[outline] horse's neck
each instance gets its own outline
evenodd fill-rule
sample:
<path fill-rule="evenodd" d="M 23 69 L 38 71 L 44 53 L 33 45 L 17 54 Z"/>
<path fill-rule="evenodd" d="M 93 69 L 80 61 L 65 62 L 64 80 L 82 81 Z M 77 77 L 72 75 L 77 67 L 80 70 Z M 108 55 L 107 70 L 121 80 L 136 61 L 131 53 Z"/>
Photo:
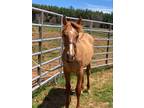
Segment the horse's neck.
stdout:
<path fill-rule="evenodd" d="M 92 36 L 89 35 L 89 34 L 82 32 L 79 33 L 79 38 L 76 44 L 77 49 L 76 47 L 76 49 L 84 52 L 81 53 L 85 52 L 86 49 L 86 52 L 89 48 L 89 46 L 90 48 L 93 43 L 93 39 Z"/>
<path fill-rule="evenodd" d="M 79 56 L 80 53 L 80 56 L 82 52 L 83 54 L 84 48 L 83 50 L 84 46 L 84 42 L 85 44 L 83 37 L 84 39 L 84 33 L 82 31 L 80 34 L 79 32 L 79 37 L 77 42 L 76 45 L 76 51 Z"/>

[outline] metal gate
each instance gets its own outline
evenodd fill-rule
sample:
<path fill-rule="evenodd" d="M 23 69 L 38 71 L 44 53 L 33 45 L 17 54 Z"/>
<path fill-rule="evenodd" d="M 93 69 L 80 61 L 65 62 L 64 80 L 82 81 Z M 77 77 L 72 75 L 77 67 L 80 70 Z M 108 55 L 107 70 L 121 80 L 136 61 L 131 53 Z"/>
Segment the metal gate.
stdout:
<path fill-rule="evenodd" d="M 62 67 L 61 56 L 63 47 L 62 42 L 61 34 L 62 26 L 62 20 L 63 16 L 64 15 L 53 12 L 33 7 L 32 8 L 33 15 L 32 32 L 33 37 L 32 40 L 32 45 L 33 49 L 32 58 L 33 63 L 32 72 L 33 77 L 32 80 L 32 91 L 33 91 L 39 88 L 39 87 L 56 78 L 63 74 Z M 84 26 L 84 30 L 92 35 L 95 39 L 95 43 L 94 47 L 95 53 L 92 62 L 92 68 L 97 68 L 103 66 L 112 65 L 113 51 L 112 41 L 113 31 L 112 32 L 113 25 L 114 24 L 110 23 L 99 21 L 84 19 L 82 19 Z M 68 18 L 72 20 L 76 20 L 79 18 L 67 17 Z M 49 20 L 48 23 L 44 21 Z M 55 36 L 50 36 L 50 35 L 54 35 Z M 47 43 L 50 42 L 49 44 Z"/>

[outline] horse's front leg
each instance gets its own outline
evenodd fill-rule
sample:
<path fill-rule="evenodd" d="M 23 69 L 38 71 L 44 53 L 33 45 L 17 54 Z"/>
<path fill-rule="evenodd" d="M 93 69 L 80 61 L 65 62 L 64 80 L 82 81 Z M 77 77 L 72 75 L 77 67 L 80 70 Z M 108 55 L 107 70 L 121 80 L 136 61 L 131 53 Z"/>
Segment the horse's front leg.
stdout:
<path fill-rule="evenodd" d="M 77 100 L 77 104 L 76 108 L 79 108 L 80 106 L 80 101 L 79 103 L 80 99 L 80 96 L 82 88 L 82 84 L 83 76 L 83 67 L 81 66 L 80 70 L 77 74 L 77 81 L 76 90 Z"/>
<path fill-rule="evenodd" d="M 66 108 L 69 108 L 70 100 L 71 102 L 70 92 L 71 88 L 70 81 L 70 73 L 65 70 L 64 71 L 65 78 L 66 84 L 65 83 L 66 91 Z"/>

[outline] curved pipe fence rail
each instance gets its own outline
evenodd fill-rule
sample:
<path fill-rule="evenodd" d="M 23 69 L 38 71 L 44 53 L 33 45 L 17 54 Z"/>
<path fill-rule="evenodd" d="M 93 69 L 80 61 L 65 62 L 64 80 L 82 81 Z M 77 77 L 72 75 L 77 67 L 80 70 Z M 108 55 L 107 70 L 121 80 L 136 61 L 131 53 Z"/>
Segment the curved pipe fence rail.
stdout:
<path fill-rule="evenodd" d="M 38 74 L 32 78 L 32 83 L 33 83 L 32 87 L 32 91 L 36 90 L 37 89 L 48 82 L 55 79 L 61 75 L 62 74 L 63 74 L 62 68 L 62 64 L 61 57 L 63 47 L 62 40 L 61 36 L 56 37 L 44 38 L 43 37 L 43 27 L 56 28 L 60 28 L 61 31 L 62 29 L 62 20 L 63 16 L 64 15 L 53 12 L 37 8 L 33 7 L 32 6 L 32 11 L 35 12 L 39 12 L 39 22 L 37 23 L 32 23 L 32 27 L 38 27 L 38 31 L 39 37 L 38 39 L 33 39 L 32 41 L 33 45 L 34 43 L 38 44 L 38 51 L 33 53 L 32 52 L 32 57 L 37 57 L 37 61 L 33 60 L 34 64 L 35 64 L 32 68 L 32 69 L 34 75 L 36 73 Z M 105 45 L 96 45 L 94 46 L 95 52 L 94 56 L 103 56 L 103 58 L 101 58 L 97 57 L 92 60 L 92 68 L 94 68 L 104 66 L 113 65 L 112 60 L 113 59 L 112 54 L 113 54 L 112 47 L 113 47 L 112 44 L 113 39 L 112 38 L 113 33 L 112 29 L 113 25 L 114 24 L 110 23 L 99 21 L 84 19 L 81 20 L 84 22 L 86 22 L 90 24 L 89 27 L 84 27 L 84 30 L 92 34 L 96 32 L 97 33 L 105 33 L 106 35 L 105 37 L 99 38 L 95 38 L 95 43 L 103 41 L 107 44 Z M 60 18 L 60 24 L 44 24 L 44 14 L 50 15 L 54 15 Z M 52 41 L 53 40 L 59 40 L 60 42 L 60 46 L 58 47 L 45 50 L 43 50 L 42 45 L 43 41 L 44 42 Z M 56 57 L 51 59 L 44 62 L 42 62 L 42 55 L 44 54 L 53 52 L 54 51 L 59 51 L 59 56 Z M 53 67 L 49 69 L 46 69 L 41 66 L 43 66 L 53 62 L 57 60 L 59 60 L 59 61 L 56 66 Z M 108 25 L 107 27 L 109 27 L 106 29 L 99 29 L 93 28 L 93 23 Z M 56 70 L 58 71 L 56 72 L 49 77 L 47 77 L 47 75 Z M 77 20 L 79 18 L 67 17 L 68 18 L 73 20 Z M 99 49 L 105 49 L 105 51 L 104 51 Z M 96 64 L 96 62 L 99 62 L 99 64 Z M 47 70 L 43 72 L 42 71 L 42 70 Z M 35 71 L 33 71 L 33 70 L 37 70 Z M 111 58 L 110 56 L 111 53 Z M 60 32 L 59 34 L 61 34 Z M 109 62 L 110 61 L 112 62 Z"/>

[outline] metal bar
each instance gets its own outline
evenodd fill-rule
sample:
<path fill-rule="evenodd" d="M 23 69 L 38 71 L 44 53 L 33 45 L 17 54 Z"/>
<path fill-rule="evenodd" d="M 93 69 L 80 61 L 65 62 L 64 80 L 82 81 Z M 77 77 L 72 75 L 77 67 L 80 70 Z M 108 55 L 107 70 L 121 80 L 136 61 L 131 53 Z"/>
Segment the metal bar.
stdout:
<path fill-rule="evenodd" d="M 59 72 L 57 73 L 51 77 L 44 81 L 39 84 L 41 85 L 38 85 L 32 88 L 32 92 L 36 90 L 37 89 L 51 80 L 60 75 L 64 73 L 61 72 Z"/>
<path fill-rule="evenodd" d="M 85 31 L 89 31 L 100 32 L 109 33 L 113 33 L 113 31 L 104 30 L 100 30 L 90 29 L 84 29 Z"/>
<path fill-rule="evenodd" d="M 82 21 L 93 22 L 103 24 L 114 25 L 111 23 L 100 21 L 98 21 L 86 19 L 82 19 Z M 78 20 L 80 18 L 68 17 L 67 18 L 75 20 Z"/>
<path fill-rule="evenodd" d="M 33 81 L 38 79 L 39 77 L 40 79 L 40 75 L 39 75 L 35 77 L 31 80 Z"/>
<path fill-rule="evenodd" d="M 41 86 L 47 83 L 48 82 L 61 74 L 63 73 L 59 72 L 53 75 L 53 76 L 42 82 L 41 81 Z"/>
<path fill-rule="evenodd" d="M 93 22 L 90 22 L 90 29 L 92 30 L 93 26 Z M 91 35 L 92 33 L 92 31 L 90 31 Z"/>
<path fill-rule="evenodd" d="M 58 65 L 50 69 L 48 70 L 50 71 L 46 71 L 43 73 L 41 73 L 41 77 L 45 75 L 50 72 L 55 70 L 63 66 L 59 65 Z M 36 79 L 40 78 L 40 76 L 37 76 L 33 78 L 32 81 L 36 80 Z"/>
<path fill-rule="evenodd" d="M 39 52 L 33 53 L 32 56 L 36 56 L 37 55 L 46 53 L 51 52 L 56 50 L 60 50 L 62 48 L 60 47 L 56 47 L 58 48 L 54 48 L 47 50 L 46 50 Z"/>
<path fill-rule="evenodd" d="M 37 53 L 33 53 L 32 56 L 35 56 L 41 54 L 41 52 L 35 52 Z"/>
<path fill-rule="evenodd" d="M 41 84 L 41 86 L 53 79 L 53 77 L 55 77 L 61 74 L 63 74 L 63 70 L 62 72 L 60 72 L 51 77 L 39 85 L 36 86 L 32 88 L 32 92 L 33 91 L 39 88 L 40 86 Z M 113 63 L 107 63 L 109 64 L 96 65 L 95 67 L 93 64 L 91 68 L 96 68 L 104 66 L 113 65 Z M 84 69 L 86 69 L 85 67 Z"/>
<path fill-rule="evenodd" d="M 37 79 L 38 84 L 40 84 L 41 80 L 41 68 L 40 68 L 42 59 L 42 55 L 40 53 L 38 56 L 38 64 L 40 65 L 37 69 L 37 72 L 40 77 Z M 43 36 L 43 31 L 42 26 L 39 26 L 39 38 L 42 39 L 43 38 L 42 34 Z M 42 43 L 41 40 L 38 44 L 39 48 L 39 52 L 43 51 L 42 50 Z M 41 12 L 41 24 L 43 24 L 43 12 Z"/>
<path fill-rule="evenodd" d="M 62 16 L 64 15 L 60 14 L 46 10 L 41 9 L 33 7 L 32 6 L 32 10 L 42 11 L 46 13 L 54 14 L 55 15 Z M 92 22 L 104 24 L 112 25 L 114 24 L 106 22 L 100 21 L 90 20 L 86 19 L 82 19 L 82 21 Z M 78 18 L 70 17 L 66 17 L 68 18 L 76 20 L 78 20 Z"/>
<path fill-rule="evenodd" d="M 108 46 L 94 46 L 94 48 L 107 48 L 107 47 L 111 48 L 114 47 L 110 45 Z"/>
<path fill-rule="evenodd" d="M 63 74 L 63 70 L 62 72 L 60 72 L 51 77 L 43 82 L 39 85 L 36 86 L 32 88 L 32 92 L 39 88 L 41 86 L 45 84 L 51 80 L 55 77 L 59 76 L 59 75 Z M 113 63 L 107 63 L 109 64 L 95 65 L 97 66 L 92 65 L 91 68 L 96 68 L 106 66 L 113 65 Z M 84 69 L 86 69 L 85 67 Z"/>
<path fill-rule="evenodd" d="M 61 41 L 60 44 L 61 49 L 60 50 L 60 55 L 62 55 L 63 49 L 64 48 L 63 43 L 63 39 L 59 40 Z M 63 24 L 63 15 L 61 18 L 61 38 L 62 36 Z M 61 65 L 62 67 L 63 65 L 62 58 L 61 60 L 60 58 L 59 62 Z M 58 71 L 62 72 L 63 71 L 62 68 Z"/>
<path fill-rule="evenodd" d="M 39 88 L 40 86 L 41 85 L 36 85 L 36 86 L 32 88 L 32 92 Z"/>
<path fill-rule="evenodd" d="M 45 71 L 45 72 L 40 75 L 43 76 L 44 76 L 50 72 L 58 69 L 63 66 L 59 65 L 58 65 L 50 69 L 48 70 L 50 71 Z"/>
<path fill-rule="evenodd" d="M 41 65 L 44 65 L 56 60 L 60 59 L 62 57 L 60 56 L 57 57 L 52 59 L 48 61 L 41 63 Z"/>
<path fill-rule="evenodd" d="M 104 58 L 106 59 L 102 59 L 92 60 L 92 62 L 96 62 L 101 61 L 110 60 L 114 58 Z"/>
<path fill-rule="evenodd" d="M 103 55 L 108 53 L 109 54 L 114 53 L 112 52 L 104 52 L 100 53 L 96 53 L 93 55 Z"/>
<path fill-rule="evenodd" d="M 104 66 L 112 65 L 114 63 L 108 63 L 108 64 L 96 65 L 95 66 L 93 65 L 92 64 L 91 68 L 96 68 Z M 83 68 L 86 69 L 86 68 L 87 67 Z"/>
<path fill-rule="evenodd" d="M 113 63 L 108 63 L 108 64 L 96 65 L 97 66 L 92 65 L 91 68 L 96 68 L 104 66 L 113 65 Z"/>
<path fill-rule="evenodd" d="M 108 34 L 107 46 L 109 46 L 110 42 L 109 40 L 110 36 L 110 33 L 108 33 Z M 110 52 L 109 51 L 109 47 L 107 47 L 106 52 Z M 111 26 L 109 24 L 109 32 L 111 30 Z M 108 58 L 108 53 L 106 55 L 106 59 Z M 108 61 L 108 60 L 107 60 L 105 62 L 107 65 Z"/>
<path fill-rule="evenodd" d="M 32 26 L 37 26 L 50 27 L 56 27 L 54 28 L 58 27 L 56 28 L 61 28 L 61 25 L 52 25 L 44 24 L 40 24 L 32 23 Z"/>
<path fill-rule="evenodd" d="M 48 61 L 41 63 L 42 64 L 40 65 L 35 65 L 37 66 L 32 67 L 32 70 L 36 68 L 41 66 L 41 65 L 44 65 L 56 60 L 60 59 L 62 57 L 60 56 L 57 57 L 52 59 Z"/>
<path fill-rule="evenodd" d="M 40 65 L 35 65 L 37 66 L 33 66 L 32 69 L 32 70 L 36 68 L 40 67 Z"/>
<path fill-rule="evenodd" d="M 95 38 L 95 41 L 109 41 L 107 40 L 112 41 L 113 39 L 112 38 L 106 39 L 108 38 Z"/>
<path fill-rule="evenodd" d="M 32 40 L 32 42 L 36 42 L 45 41 L 49 41 L 54 40 L 61 39 L 61 37 L 56 37 L 54 38 L 50 38 L 38 39 Z"/>
<path fill-rule="evenodd" d="M 55 15 L 62 16 L 64 15 L 60 14 L 46 10 L 41 9 L 34 7 L 32 7 L 32 10 L 41 11 L 42 12 L 49 13 Z"/>

